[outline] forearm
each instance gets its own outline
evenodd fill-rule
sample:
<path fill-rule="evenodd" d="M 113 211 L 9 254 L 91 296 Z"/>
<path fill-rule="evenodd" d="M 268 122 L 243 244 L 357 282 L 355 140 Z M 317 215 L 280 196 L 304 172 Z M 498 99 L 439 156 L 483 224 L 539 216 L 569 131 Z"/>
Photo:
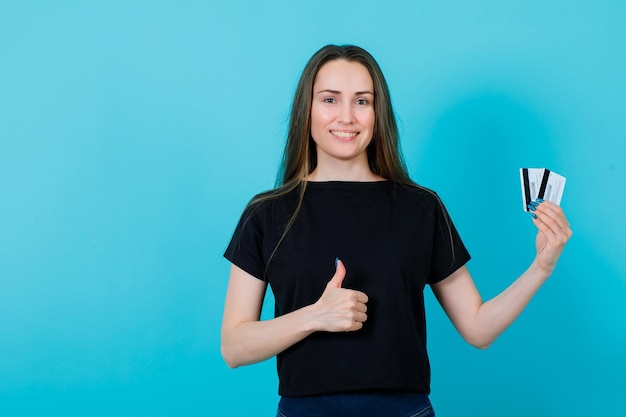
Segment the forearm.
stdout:
<path fill-rule="evenodd" d="M 221 347 L 222 355 L 229 366 L 234 367 L 260 362 L 276 355 L 317 331 L 343 332 L 360 330 L 367 318 L 366 311 L 367 295 L 358 291 L 340 288 L 346 273 L 343 263 L 338 259 L 336 272 L 317 302 L 276 318 L 268 320 L 259 321 L 260 312 L 266 285 L 233 265 L 226 300 L 222 326 Z"/>
<path fill-rule="evenodd" d="M 458 331 L 467 342 L 479 348 L 487 348 L 521 313 L 539 289 L 552 273 L 564 247 L 573 233 L 560 207 L 550 202 L 532 205 L 535 215 L 533 222 L 538 228 L 535 244 L 538 253 L 529 268 L 503 292 L 487 302 L 483 301 L 466 266 L 462 266 L 446 278 L 430 285 L 435 295 Z"/>
<path fill-rule="evenodd" d="M 259 321 L 248 321 L 239 323 L 235 325 L 223 327 L 221 345 L 222 355 L 229 366 L 234 368 L 240 366 L 256 363 L 270 358 L 274 356 L 307 337 L 315 331 L 314 318 L 311 305 L 273 319 Z"/>
<path fill-rule="evenodd" d="M 474 319 L 473 332 L 470 343 L 478 347 L 486 348 L 503 332 L 516 320 L 542 285 L 550 277 L 550 272 L 544 270 L 539 267 L 535 260 L 528 269 L 516 280 L 507 288 L 497 296 L 479 306 Z"/>

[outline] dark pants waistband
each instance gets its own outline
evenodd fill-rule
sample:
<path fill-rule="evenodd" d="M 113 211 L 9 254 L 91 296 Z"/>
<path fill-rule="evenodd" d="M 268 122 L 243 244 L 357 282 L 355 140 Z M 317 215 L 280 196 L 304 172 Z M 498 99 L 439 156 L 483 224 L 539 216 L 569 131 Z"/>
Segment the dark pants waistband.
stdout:
<path fill-rule="evenodd" d="M 346 393 L 316 396 L 298 397 L 282 397 L 279 403 L 279 412 L 288 417 L 326 417 L 330 416 L 337 417 L 349 416 L 370 417 L 404 417 L 413 416 L 430 407 L 430 402 L 427 394 L 410 392 L 388 392 L 376 393 Z"/>

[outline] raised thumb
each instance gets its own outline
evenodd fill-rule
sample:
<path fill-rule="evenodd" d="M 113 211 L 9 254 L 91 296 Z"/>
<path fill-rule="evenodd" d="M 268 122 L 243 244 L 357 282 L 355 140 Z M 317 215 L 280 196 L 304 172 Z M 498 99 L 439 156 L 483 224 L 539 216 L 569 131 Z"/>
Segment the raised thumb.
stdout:
<path fill-rule="evenodd" d="M 346 269 L 342 261 L 337 258 L 336 261 L 336 272 L 328 283 L 327 285 L 328 287 L 341 288 L 344 279 L 346 275 Z"/>

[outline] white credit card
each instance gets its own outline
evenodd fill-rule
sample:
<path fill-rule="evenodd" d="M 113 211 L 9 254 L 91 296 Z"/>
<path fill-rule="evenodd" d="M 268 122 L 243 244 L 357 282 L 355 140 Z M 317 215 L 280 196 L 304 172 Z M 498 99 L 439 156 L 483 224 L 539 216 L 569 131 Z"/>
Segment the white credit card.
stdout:
<path fill-rule="evenodd" d="M 524 211 L 529 211 L 527 205 L 539 198 L 560 205 L 566 181 L 566 178 L 556 173 L 545 168 L 520 168 L 520 177 L 522 193 L 523 207 Z"/>

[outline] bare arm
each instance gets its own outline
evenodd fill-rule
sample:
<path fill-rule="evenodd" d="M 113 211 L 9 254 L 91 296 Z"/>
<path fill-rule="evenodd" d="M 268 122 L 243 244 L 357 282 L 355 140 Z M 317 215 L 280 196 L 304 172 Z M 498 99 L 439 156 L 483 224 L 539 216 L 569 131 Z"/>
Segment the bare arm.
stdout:
<path fill-rule="evenodd" d="M 544 282 L 549 278 L 564 247 L 572 233 L 561 208 L 549 202 L 543 202 L 535 211 L 537 218 L 533 220 L 538 229 L 536 241 L 537 255 L 528 269 L 504 291 L 487 302 L 483 301 L 466 266 L 460 268 L 446 279 L 432 285 L 433 292 L 462 337 L 471 344 L 480 348 L 487 348 L 521 313 Z"/>
<path fill-rule="evenodd" d="M 313 304 L 274 319 L 260 321 L 261 308 L 266 289 L 266 283 L 252 276 L 236 266 L 232 264 L 224 311 L 221 335 L 221 349 L 222 355 L 229 366 L 234 367 L 260 362 L 276 355 L 316 331 L 352 331 L 359 330 L 367 318 L 366 311 L 367 296 L 363 292 L 340 288 L 346 273 L 343 263 L 339 260 L 336 272 L 318 301 Z"/>

